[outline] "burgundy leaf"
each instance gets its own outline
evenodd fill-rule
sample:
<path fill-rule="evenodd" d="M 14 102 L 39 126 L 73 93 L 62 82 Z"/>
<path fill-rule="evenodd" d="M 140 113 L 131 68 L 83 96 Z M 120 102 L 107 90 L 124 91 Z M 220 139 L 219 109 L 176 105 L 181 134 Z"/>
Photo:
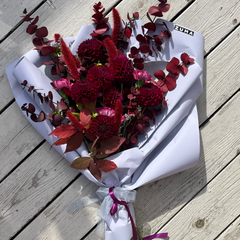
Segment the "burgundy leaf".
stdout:
<path fill-rule="evenodd" d="M 92 31 L 96 34 L 101 35 L 107 31 L 107 28 L 100 28 L 102 29 L 98 29 L 94 31 Z"/>
<path fill-rule="evenodd" d="M 159 9 L 163 12 L 167 12 L 170 8 L 170 4 L 160 3 L 158 7 L 159 7 Z"/>
<path fill-rule="evenodd" d="M 25 8 L 23 12 L 23 14 L 27 14 L 27 9 Z"/>
<path fill-rule="evenodd" d="M 163 80 L 165 77 L 165 73 L 161 70 L 159 70 L 155 72 L 154 75 L 157 79 L 159 79 Z"/>
<path fill-rule="evenodd" d="M 138 124 L 137 123 L 136 128 L 142 135 L 144 132 L 144 128 L 142 124 Z"/>
<path fill-rule="evenodd" d="M 48 97 L 52 102 L 53 98 L 53 95 L 51 91 L 49 91 L 48 93 Z"/>
<path fill-rule="evenodd" d="M 64 117 L 58 114 L 54 114 L 52 120 L 53 118 L 52 123 L 52 125 L 55 127 L 59 126 L 61 124 L 64 119 Z"/>
<path fill-rule="evenodd" d="M 109 138 L 109 139 L 101 141 L 100 144 L 100 148 L 98 150 L 98 154 L 109 154 L 113 153 L 119 149 L 119 148 L 125 140 L 125 138 L 122 138 L 117 136 L 113 136 Z"/>
<path fill-rule="evenodd" d="M 148 44 L 143 44 L 145 45 L 140 46 L 139 50 L 143 53 L 148 53 L 150 50 L 150 48 Z"/>
<path fill-rule="evenodd" d="M 52 54 L 56 51 L 56 48 L 55 48 L 51 46 L 45 46 L 47 47 L 43 47 L 41 50 L 41 54 L 42 56 L 46 56 Z"/>
<path fill-rule="evenodd" d="M 136 47 L 131 47 L 130 52 L 132 53 L 130 54 L 137 55 L 139 51 Z"/>
<path fill-rule="evenodd" d="M 51 149 L 53 146 L 53 145 L 57 146 L 61 145 L 66 144 L 70 137 L 68 138 L 61 138 L 59 139 L 51 145 Z"/>
<path fill-rule="evenodd" d="M 153 114 L 156 118 L 158 116 L 158 112 L 154 107 L 153 109 Z"/>
<path fill-rule="evenodd" d="M 148 13 L 155 16 L 162 17 L 163 15 L 159 7 L 153 6 L 149 8 Z"/>
<path fill-rule="evenodd" d="M 30 24 L 34 25 L 38 22 L 39 18 L 39 16 L 36 16 L 32 23 Z"/>
<path fill-rule="evenodd" d="M 67 142 L 67 146 L 65 152 L 63 153 L 65 153 L 76 150 L 77 149 L 80 147 L 83 141 L 83 132 L 78 131 L 78 132 L 71 136 Z"/>
<path fill-rule="evenodd" d="M 101 179 L 101 171 L 98 169 L 93 160 L 91 160 L 90 163 L 89 169 L 91 173 L 95 178 L 100 179 Z"/>
<path fill-rule="evenodd" d="M 28 112 L 32 114 L 33 113 L 35 112 L 35 106 L 33 104 L 29 103 L 28 110 Z"/>
<path fill-rule="evenodd" d="M 144 64 L 142 63 L 135 63 L 134 65 L 137 69 L 142 70 L 144 69 Z"/>
<path fill-rule="evenodd" d="M 186 53 L 182 53 L 184 54 L 181 54 L 181 60 L 182 60 L 184 64 L 189 65 L 189 64 L 194 62 L 194 59 L 189 57 L 190 56 Z"/>
<path fill-rule="evenodd" d="M 61 138 L 66 138 L 70 137 L 75 134 L 78 130 L 79 129 L 77 129 L 73 126 L 72 125 L 64 124 L 59 126 L 50 133 L 49 135 L 53 135 L 58 137 Z"/>
<path fill-rule="evenodd" d="M 179 65 L 179 67 L 178 67 L 181 72 L 185 75 L 188 73 L 188 68 L 184 65 Z"/>
<path fill-rule="evenodd" d="M 169 91 L 173 90 L 176 86 L 176 80 L 173 76 L 169 75 L 167 75 L 166 78 L 166 84 L 168 88 Z"/>
<path fill-rule="evenodd" d="M 61 99 L 60 102 L 57 102 L 57 109 L 60 110 L 66 110 L 67 109 L 67 105 L 65 103 L 63 99 Z"/>
<path fill-rule="evenodd" d="M 37 25 L 33 25 L 31 24 L 27 27 L 26 32 L 31 35 L 35 33 L 37 30 Z"/>
<path fill-rule="evenodd" d="M 134 18 L 139 18 L 139 13 L 138 12 L 134 12 L 133 15 Z"/>
<path fill-rule="evenodd" d="M 88 108 L 84 107 L 83 107 L 80 113 L 80 118 L 81 124 L 85 127 L 90 123 L 91 119 L 91 112 Z"/>
<path fill-rule="evenodd" d="M 117 165 L 113 162 L 109 160 L 103 159 L 104 160 L 100 159 L 98 160 L 96 160 L 96 164 L 98 169 L 101 171 L 105 172 L 109 172 L 115 169 L 116 167 L 117 169 Z"/>
<path fill-rule="evenodd" d="M 163 98 L 162 103 L 162 107 L 167 108 L 167 103 L 165 99 L 166 98 Z"/>
<path fill-rule="evenodd" d="M 37 122 L 41 122 L 45 120 L 45 115 L 43 111 L 41 111 L 38 116 L 37 118 L 36 114 L 32 114 L 31 117 L 32 121 Z"/>
<path fill-rule="evenodd" d="M 41 38 L 33 38 L 33 40 L 32 40 L 35 47 L 42 46 L 43 45 L 42 40 Z"/>
<path fill-rule="evenodd" d="M 156 28 L 155 24 L 150 22 L 148 23 L 146 23 L 143 27 L 153 32 L 155 32 Z"/>
<path fill-rule="evenodd" d="M 136 136 L 131 136 L 129 139 L 132 144 L 136 144 L 138 139 L 137 138 Z"/>
<path fill-rule="evenodd" d="M 48 120 L 52 118 L 54 113 L 53 112 L 46 116 L 46 120 L 47 118 Z"/>
<path fill-rule="evenodd" d="M 54 111 L 55 111 L 55 107 L 52 101 L 50 101 L 49 104 L 50 108 Z"/>
<path fill-rule="evenodd" d="M 154 39 L 155 43 L 159 44 L 160 45 L 164 44 L 163 43 L 163 41 L 161 37 L 157 35 L 154 35 Z"/>
<path fill-rule="evenodd" d="M 47 36 L 48 35 L 48 31 L 46 27 L 42 27 L 37 30 L 35 35 L 40 38 L 43 38 Z"/>
<path fill-rule="evenodd" d="M 25 21 L 30 21 L 34 19 L 29 17 L 30 16 L 26 16 L 22 19 Z"/>
<path fill-rule="evenodd" d="M 140 41 L 138 42 L 146 44 L 147 42 L 146 38 L 142 35 L 140 34 L 139 33 L 136 37 L 137 41 Z"/>

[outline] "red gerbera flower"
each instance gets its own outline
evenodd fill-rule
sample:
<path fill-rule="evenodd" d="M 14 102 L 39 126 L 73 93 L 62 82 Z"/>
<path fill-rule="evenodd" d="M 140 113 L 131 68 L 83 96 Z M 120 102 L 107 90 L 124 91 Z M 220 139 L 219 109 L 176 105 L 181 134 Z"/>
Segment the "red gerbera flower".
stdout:
<path fill-rule="evenodd" d="M 115 80 L 120 82 L 125 83 L 132 81 L 134 79 L 133 74 L 134 70 L 132 66 L 131 62 L 127 57 L 123 55 L 119 55 L 114 58 L 110 64 L 110 66 L 112 69 L 114 73 Z"/>
<path fill-rule="evenodd" d="M 111 69 L 105 66 L 99 66 L 95 65 L 95 66 L 91 68 L 88 72 L 87 79 L 88 81 L 93 82 L 96 84 L 100 91 L 101 90 L 105 89 L 112 85 L 113 80 L 114 82 L 114 77 L 112 73 Z"/>
<path fill-rule="evenodd" d="M 164 96 L 163 97 L 163 93 L 160 88 L 159 88 L 151 83 L 148 83 L 139 88 L 140 94 L 136 95 L 136 98 L 138 102 L 141 106 L 152 107 L 154 107 L 158 105 L 162 100 Z"/>
<path fill-rule="evenodd" d="M 100 140 L 105 140 L 115 135 L 116 129 L 114 121 L 114 118 L 108 116 L 102 115 L 98 115 L 97 117 L 92 119 L 89 130 L 88 130 L 94 139 L 96 139 L 98 136 Z"/>
<path fill-rule="evenodd" d="M 78 52 L 77 52 L 80 59 L 86 57 L 93 59 L 95 61 L 99 59 L 102 53 L 102 45 L 95 39 L 88 39 L 81 43 L 78 48 Z"/>
<path fill-rule="evenodd" d="M 89 104 L 91 102 L 95 102 L 96 98 L 97 99 L 99 92 L 97 87 L 94 83 L 84 81 L 86 82 L 77 82 L 72 85 L 71 90 L 71 95 L 72 99 L 78 103 L 84 103 L 86 100 Z"/>
<path fill-rule="evenodd" d="M 112 89 L 106 89 L 108 90 L 104 91 L 104 101 L 105 105 L 109 106 L 114 109 L 115 107 L 116 101 L 119 99 L 121 102 L 123 99 L 123 98 L 120 92 L 115 88 L 110 88 Z"/>

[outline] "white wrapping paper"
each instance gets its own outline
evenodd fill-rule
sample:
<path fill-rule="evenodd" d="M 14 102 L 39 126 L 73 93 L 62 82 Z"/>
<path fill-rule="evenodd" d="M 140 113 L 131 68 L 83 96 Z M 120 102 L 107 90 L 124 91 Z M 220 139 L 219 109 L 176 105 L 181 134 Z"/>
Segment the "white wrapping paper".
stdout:
<path fill-rule="evenodd" d="M 204 47 L 204 39 L 202 35 L 194 31 L 190 34 L 181 30 L 181 26 L 177 27 L 171 22 L 164 21 L 172 33 L 172 37 L 164 42 L 162 53 L 154 57 L 149 57 L 148 62 L 145 66 L 145 70 L 152 74 L 157 70 L 163 69 L 174 56 L 180 59 L 180 55 L 185 52 L 195 59 L 195 63 L 188 67 L 188 74 L 184 77 L 181 73 L 177 81 L 177 87 L 166 95 L 168 106 L 156 119 L 156 125 L 151 126 L 147 134 L 139 138 L 138 146 L 122 152 L 112 155 L 108 159 L 114 161 L 118 167 L 109 173 L 102 173 L 102 180 L 100 181 L 93 177 L 87 169 L 81 171 L 89 180 L 95 182 L 98 186 L 111 187 L 120 187 L 127 190 L 133 190 L 143 185 L 170 175 L 187 169 L 196 165 L 199 158 L 200 149 L 198 119 L 196 105 L 196 100 L 202 92 L 202 78 Z M 48 111 L 42 104 L 37 103 L 37 107 L 31 94 L 22 90 L 21 82 L 26 79 L 29 83 L 39 89 L 45 89 L 46 93 L 50 90 L 54 93 L 54 101 L 57 102 L 60 98 L 56 91 L 52 89 L 50 84 L 51 80 L 41 72 L 38 68 L 40 64 L 47 61 L 34 50 L 32 50 L 25 55 L 24 59 L 19 59 L 7 66 L 6 70 L 13 93 L 17 102 L 20 107 L 25 103 L 33 103 L 36 107 L 36 112 L 40 112 L 41 110 Z M 105 218 L 105 240 L 129 240 L 132 236 L 132 229 L 127 212 L 124 207 L 121 207 L 115 216 Z M 49 134 L 53 130 L 53 126 L 47 121 L 35 123 L 30 120 L 31 123 L 43 137 L 52 145 L 57 139 Z M 79 156 L 87 156 L 88 152 L 84 144 L 76 151 L 64 154 L 65 146 L 54 146 L 55 149 L 71 163 Z M 82 27 L 71 48 L 74 55 L 80 43 L 85 40 L 91 38 L 90 34 L 94 29 L 92 25 Z M 137 30 L 133 32 L 131 39 L 131 45 L 137 45 L 135 38 L 136 34 L 141 33 L 141 21 L 137 21 Z M 129 204 L 130 210 L 134 219 L 133 204 Z M 156 31 L 160 34 L 160 28 Z M 74 39 L 66 39 L 68 42 Z M 39 77 L 45 81 L 39 81 Z"/>

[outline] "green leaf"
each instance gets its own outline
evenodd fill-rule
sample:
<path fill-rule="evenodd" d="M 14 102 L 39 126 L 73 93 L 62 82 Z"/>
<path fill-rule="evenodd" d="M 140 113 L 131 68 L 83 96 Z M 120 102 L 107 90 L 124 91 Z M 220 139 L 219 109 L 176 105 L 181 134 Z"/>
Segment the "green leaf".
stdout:
<path fill-rule="evenodd" d="M 143 86 L 145 82 L 142 80 L 138 80 L 137 82 L 136 80 L 135 87 L 137 89 L 138 89 Z"/>
<path fill-rule="evenodd" d="M 71 166 L 72 168 L 82 170 L 87 168 L 87 166 L 88 168 L 92 159 L 89 157 L 78 157 L 80 158 L 76 158 L 72 163 Z"/>

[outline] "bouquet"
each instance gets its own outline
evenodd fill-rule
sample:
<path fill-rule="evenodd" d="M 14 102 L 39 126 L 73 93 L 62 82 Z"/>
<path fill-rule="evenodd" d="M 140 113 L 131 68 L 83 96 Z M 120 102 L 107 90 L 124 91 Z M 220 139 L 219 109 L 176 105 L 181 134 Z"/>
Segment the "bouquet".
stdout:
<path fill-rule="evenodd" d="M 93 25 L 82 26 L 76 38 L 62 38 L 60 34 L 54 34 L 54 40 L 46 40 L 48 32 L 46 27 L 37 28 L 38 17 L 32 19 L 24 9 L 24 21 L 29 22 L 27 33 L 34 34 L 33 43 L 37 47 L 5 68 L 16 100 L 26 116 L 43 137 L 62 155 L 71 163 L 71 167 L 79 170 L 91 181 L 95 182 L 100 188 L 97 193 L 103 201 L 99 214 L 105 221 L 105 239 L 138 239 L 132 204 L 136 196 L 135 188 L 194 166 L 199 158 L 199 134 L 196 105 L 196 100 L 202 91 L 203 38 L 199 33 L 160 19 L 153 21 L 151 15 L 158 18 L 171 7 L 166 0 L 159 0 L 159 5 L 150 7 L 147 15 L 150 22 L 143 25 L 136 12 L 127 16 L 128 22 L 123 22 L 117 10 L 113 8 L 113 25 L 108 24 L 108 19 L 104 15 L 104 9 L 100 1 L 94 5 Z M 167 234 L 159 234 L 142 239 L 150 239 L 167 236 Z"/>

